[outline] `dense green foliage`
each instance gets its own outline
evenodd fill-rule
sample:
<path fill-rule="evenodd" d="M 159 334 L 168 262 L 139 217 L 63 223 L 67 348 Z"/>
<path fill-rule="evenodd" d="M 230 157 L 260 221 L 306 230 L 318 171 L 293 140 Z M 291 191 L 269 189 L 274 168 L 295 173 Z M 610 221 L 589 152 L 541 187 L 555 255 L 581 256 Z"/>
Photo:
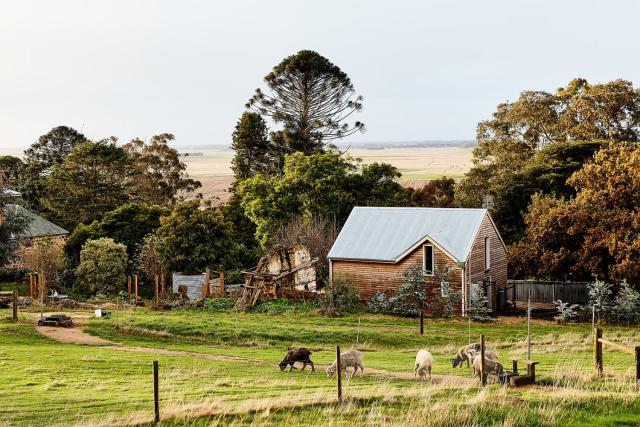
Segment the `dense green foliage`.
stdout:
<path fill-rule="evenodd" d="M 126 246 L 129 259 L 135 259 L 145 236 L 155 231 L 160 225 L 160 217 L 169 215 L 170 210 L 160 206 L 149 206 L 132 203 L 127 203 L 105 214 L 102 218 L 87 225 L 79 224 L 68 237 L 65 246 L 65 255 L 72 265 L 78 264 L 81 249 L 86 241 L 106 237 L 112 238 L 117 243 L 122 243 Z"/>
<path fill-rule="evenodd" d="M 47 178 L 52 172 L 54 167 L 62 164 L 73 149 L 77 146 L 87 141 L 86 137 L 74 129 L 66 126 L 58 126 L 43 135 L 25 151 L 24 156 L 25 166 L 22 171 L 22 175 L 17 189 L 23 193 L 23 197 L 30 208 L 40 211 L 44 209 L 42 199 L 47 195 Z"/>
<path fill-rule="evenodd" d="M 244 112 L 238 121 L 232 136 L 231 148 L 235 151 L 231 166 L 234 173 L 235 183 L 254 176 L 258 173 L 265 175 L 271 175 L 277 173 L 282 170 L 282 166 L 281 162 L 282 154 L 278 153 L 269 140 L 268 129 L 265 121 L 258 113 L 252 112 Z"/>
<path fill-rule="evenodd" d="M 455 189 L 456 183 L 454 179 L 445 177 L 441 177 L 443 178 L 431 180 L 422 187 L 417 189 L 409 188 L 407 197 L 411 206 L 422 207 L 454 207 Z"/>
<path fill-rule="evenodd" d="M 266 244 L 276 231 L 296 216 L 301 215 L 307 218 L 317 215 L 333 219 L 342 224 L 354 206 L 376 206 L 395 205 L 405 194 L 403 188 L 394 180 L 400 176 L 397 169 L 389 165 L 376 163 L 361 166 L 334 152 L 330 152 L 308 155 L 299 152 L 286 157 L 284 173 L 282 177 L 268 177 L 261 174 L 240 183 L 238 190 L 245 213 L 257 226 L 256 234 L 262 244 Z"/>
<path fill-rule="evenodd" d="M 199 201 L 195 200 L 178 205 L 170 215 L 161 219 L 161 227 L 155 232 L 159 239 L 157 249 L 159 260 L 165 271 L 190 272 L 202 272 L 207 267 L 217 270 L 231 267 L 237 262 L 238 246 L 231 238 L 230 231 L 221 211 L 206 206 L 201 208 Z"/>
<path fill-rule="evenodd" d="M 185 164 L 181 161 L 177 150 L 168 144 L 176 138 L 171 134 L 166 133 L 152 136 L 148 143 L 136 138 L 122 147 L 129 158 L 131 168 L 129 184 L 127 189 L 132 200 L 150 205 L 173 206 L 179 201 L 183 200 L 185 194 L 192 192 L 201 187 L 201 183 L 188 177 Z"/>
<path fill-rule="evenodd" d="M 126 188 L 127 181 L 129 174 L 129 160 L 124 150 L 116 144 L 115 140 L 104 140 L 96 142 L 85 141 L 73 148 L 69 153 L 63 163 L 54 165 L 51 175 L 46 179 L 47 193 L 42 200 L 43 204 L 58 218 L 61 225 L 71 229 L 80 223 L 90 223 L 101 218 L 106 213 L 125 203 L 128 199 Z"/>
<path fill-rule="evenodd" d="M 111 238 L 102 238 L 94 240 L 89 240 L 83 247 L 80 253 L 80 262 L 75 271 L 76 283 L 79 290 L 86 292 L 92 295 L 99 293 L 107 295 L 115 295 L 124 288 L 126 278 L 127 260 L 126 246 L 120 243 L 115 243 Z"/>
<path fill-rule="evenodd" d="M 322 313 L 329 316 L 341 316 L 354 310 L 358 307 L 359 303 L 357 293 L 353 283 L 345 278 L 336 277 L 324 289 L 320 302 L 320 308 Z"/>

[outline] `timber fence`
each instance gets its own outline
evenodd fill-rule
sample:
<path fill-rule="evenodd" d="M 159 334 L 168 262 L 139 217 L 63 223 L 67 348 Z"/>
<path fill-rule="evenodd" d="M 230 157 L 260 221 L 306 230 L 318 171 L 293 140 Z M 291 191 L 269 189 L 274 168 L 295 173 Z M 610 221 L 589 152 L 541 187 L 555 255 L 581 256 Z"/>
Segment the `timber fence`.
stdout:
<path fill-rule="evenodd" d="M 524 280 L 509 280 L 508 284 L 512 291 L 513 300 L 518 301 L 527 301 L 529 296 L 529 291 L 531 291 L 531 301 L 537 303 L 552 303 L 558 300 L 572 304 L 588 304 L 588 290 L 587 288 L 588 282 L 572 282 L 550 281 Z"/>

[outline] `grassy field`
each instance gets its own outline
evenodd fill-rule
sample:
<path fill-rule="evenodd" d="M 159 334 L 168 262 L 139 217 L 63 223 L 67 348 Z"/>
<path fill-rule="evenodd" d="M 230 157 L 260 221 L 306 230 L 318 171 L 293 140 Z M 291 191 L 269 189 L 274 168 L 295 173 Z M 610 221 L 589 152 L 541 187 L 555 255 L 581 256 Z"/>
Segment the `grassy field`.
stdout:
<path fill-rule="evenodd" d="M 128 425 L 149 423 L 152 418 L 151 360 L 159 360 L 163 425 L 325 425 L 567 425 L 640 425 L 639 387 L 635 385 L 633 357 L 619 352 L 605 352 L 605 379 L 594 378 L 588 325 L 559 326 L 549 322 L 534 321 L 533 358 L 539 361 L 539 386 L 510 390 L 493 383 L 482 390 L 467 368 L 453 369 L 449 361 L 458 346 L 485 334 L 489 348 L 497 350 L 503 363 L 525 354 L 525 319 L 505 318 L 493 324 L 469 324 L 463 321 L 427 321 L 425 336 L 418 335 L 416 320 L 364 314 L 330 319 L 311 312 L 281 315 L 180 310 L 160 312 L 140 308 L 116 313 L 111 319 L 88 319 L 85 329 L 90 333 L 110 340 L 117 345 L 97 346 L 57 343 L 37 333 L 33 324 L 34 315 L 22 313 L 19 324 L 0 321 L 0 425 Z M 344 349 L 356 347 L 365 352 L 365 374 L 344 382 L 346 402 L 338 406 L 335 401 L 335 379 L 328 379 L 321 368 L 334 360 L 336 343 Z M 281 373 L 276 366 L 289 346 L 308 346 L 319 369 L 315 372 Z M 433 383 L 413 381 L 412 372 L 416 349 L 425 347 L 432 351 L 435 358 Z M 605 337 L 630 346 L 640 341 L 638 328 L 606 327 Z M 0 309 L 0 318 L 6 318 L 9 311 Z"/>
<path fill-rule="evenodd" d="M 347 154 L 353 157 L 361 158 L 364 163 L 381 162 L 389 163 L 397 167 L 402 174 L 402 179 L 405 184 L 413 186 L 422 185 L 428 180 L 445 176 L 460 179 L 471 167 L 471 147 L 452 147 L 406 147 L 378 149 L 353 148 L 348 150 Z M 197 156 L 188 156 L 182 158 L 186 165 L 189 174 L 202 182 L 203 186 L 199 191 L 207 198 L 218 198 L 222 201 L 226 201 L 230 196 L 228 189 L 232 181 L 231 160 L 233 156 L 233 150 L 223 148 L 216 150 L 208 150 Z"/>

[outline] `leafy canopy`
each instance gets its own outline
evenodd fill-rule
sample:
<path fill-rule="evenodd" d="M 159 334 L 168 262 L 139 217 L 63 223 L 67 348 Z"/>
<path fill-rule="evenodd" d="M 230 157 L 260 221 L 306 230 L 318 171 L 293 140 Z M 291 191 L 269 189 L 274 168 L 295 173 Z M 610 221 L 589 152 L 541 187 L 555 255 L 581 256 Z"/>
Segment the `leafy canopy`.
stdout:
<path fill-rule="evenodd" d="M 333 152 L 329 152 L 307 155 L 300 152 L 286 156 L 283 177 L 268 177 L 260 174 L 239 184 L 238 194 L 246 214 L 257 226 L 256 235 L 263 245 L 281 228 L 298 215 L 308 218 L 319 216 L 334 220 L 339 223 L 344 222 L 354 206 L 386 206 L 395 204 L 405 196 L 404 189 L 394 180 L 401 175 L 396 168 L 390 165 L 374 163 L 369 165 L 362 165 Z"/>
<path fill-rule="evenodd" d="M 101 293 L 107 295 L 114 295 L 124 289 L 126 277 L 127 259 L 127 254 L 125 245 L 116 243 L 111 238 L 102 238 L 95 240 L 89 240 L 83 247 L 80 254 L 80 263 L 75 272 L 76 279 L 76 284 L 80 290 L 92 294 Z"/>

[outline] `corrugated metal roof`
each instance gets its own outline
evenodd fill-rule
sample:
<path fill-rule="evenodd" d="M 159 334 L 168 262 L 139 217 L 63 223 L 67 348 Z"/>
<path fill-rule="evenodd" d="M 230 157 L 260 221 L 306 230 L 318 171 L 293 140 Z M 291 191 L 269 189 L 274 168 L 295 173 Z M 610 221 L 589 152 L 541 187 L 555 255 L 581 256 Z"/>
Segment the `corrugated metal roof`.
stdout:
<path fill-rule="evenodd" d="M 459 262 L 466 261 L 482 221 L 487 213 L 487 209 L 382 207 L 355 207 L 352 211 L 328 255 L 329 259 L 343 259 L 390 262 L 397 262 L 413 247 L 428 238 L 447 252 Z"/>
<path fill-rule="evenodd" d="M 6 205 L 5 209 L 11 209 L 16 213 L 23 215 L 30 220 L 28 227 L 23 236 L 29 238 L 35 237 L 56 236 L 69 234 L 68 231 L 54 224 L 32 212 L 18 205 Z"/>

